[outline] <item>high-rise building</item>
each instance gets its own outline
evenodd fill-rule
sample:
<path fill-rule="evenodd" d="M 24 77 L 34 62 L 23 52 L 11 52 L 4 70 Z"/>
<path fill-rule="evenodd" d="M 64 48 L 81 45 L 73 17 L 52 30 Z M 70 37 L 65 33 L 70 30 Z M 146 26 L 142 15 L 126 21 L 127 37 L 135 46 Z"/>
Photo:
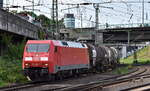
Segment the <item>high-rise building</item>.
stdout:
<path fill-rule="evenodd" d="M 3 8 L 3 0 L 0 0 L 0 8 Z"/>
<path fill-rule="evenodd" d="M 74 14 L 65 14 L 64 19 L 65 28 L 75 28 L 75 19 Z"/>

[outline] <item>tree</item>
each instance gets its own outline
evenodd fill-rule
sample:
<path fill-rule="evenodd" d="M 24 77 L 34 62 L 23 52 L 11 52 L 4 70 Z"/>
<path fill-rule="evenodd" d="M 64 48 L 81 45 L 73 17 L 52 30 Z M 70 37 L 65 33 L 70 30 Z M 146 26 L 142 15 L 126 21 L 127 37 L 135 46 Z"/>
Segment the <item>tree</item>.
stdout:
<path fill-rule="evenodd" d="M 45 27 L 50 27 L 54 22 L 50 19 L 44 15 L 42 14 L 40 15 L 36 18 L 40 21 L 42 26 Z"/>

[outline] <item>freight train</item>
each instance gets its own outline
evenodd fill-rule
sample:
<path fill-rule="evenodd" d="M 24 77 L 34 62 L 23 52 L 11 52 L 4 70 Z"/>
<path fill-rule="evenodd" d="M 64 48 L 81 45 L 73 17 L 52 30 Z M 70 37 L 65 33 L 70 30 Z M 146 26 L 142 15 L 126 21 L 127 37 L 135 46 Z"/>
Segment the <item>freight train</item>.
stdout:
<path fill-rule="evenodd" d="M 111 47 L 99 46 L 95 46 L 91 44 L 87 44 L 75 42 L 68 41 L 52 40 L 28 40 L 24 49 L 24 52 L 22 66 L 25 77 L 26 76 L 31 80 L 47 79 L 52 80 L 58 78 L 62 78 L 69 75 L 77 75 L 86 72 L 93 71 L 91 72 L 98 71 L 104 71 L 108 69 L 116 67 L 116 66 L 118 63 L 118 52 L 115 48 Z"/>

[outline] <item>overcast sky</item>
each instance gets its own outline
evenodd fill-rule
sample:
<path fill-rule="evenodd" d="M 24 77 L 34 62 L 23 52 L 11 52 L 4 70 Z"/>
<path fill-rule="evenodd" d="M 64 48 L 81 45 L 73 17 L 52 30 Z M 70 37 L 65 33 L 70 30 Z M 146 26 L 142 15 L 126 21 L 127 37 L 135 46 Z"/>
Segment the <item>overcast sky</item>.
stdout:
<path fill-rule="evenodd" d="M 105 23 L 112 24 L 126 24 L 137 23 L 141 23 L 142 21 L 142 3 L 130 3 L 133 2 L 142 2 L 142 0 L 111 0 L 112 1 L 116 3 L 110 3 L 100 4 L 100 6 L 111 7 L 114 9 L 104 8 L 100 7 L 99 16 L 99 23 L 102 24 L 107 24 Z M 65 13 L 73 13 L 75 14 L 76 22 L 76 27 L 80 27 L 81 15 L 82 13 L 83 22 L 83 26 L 86 27 L 91 27 L 95 25 L 94 23 L 95 19 L 95 10 L 92 5 L 84 6 L 80 6 L 80 8 L 75 8 L 68 10 L 62 10 L 64 9 L 74 7 L 76 7 L 76 5 L 63 5 L 60 3 L 65 3 L 63 4 L 70 3 L 75 3 L 73 4 L 80 3 L 89 2 L 96 3 L 109 2 L 110 0 L 58 0 L 59 2 L 59 19 L 63 18 Z M 51 17 L 51 10 L 52 4 L 51 6 L 52 0 L 33 0 L 35 1 L 35 5 L 40 4 L 44 4 L 44 6 L 37 6 L 34 8 L 38 10 L 37 12 L 35 9 L 35 13 L 40 14 L 45 14 L 46 16 Z M 6 3 L 10 5 L 17 5 L 21 6 L 32 5 L 32 3 L 27 1 L 31 1 L 29 0 L 4 0 L 5 5 Z M 150 0 L 143 0 L 145 1 L 145 5 L 144 9 L 145 13 L 144 12 L 145 22 L 150 22 L 150 3 L 146 3 L 150 1 Z M 16 10 L 20 11 L 24 10 L 19 8 Z M 31 7 L 28 7 L 28 9 L 32 9 Z M 28 10 L 30 11 L 32 10 Z"/>

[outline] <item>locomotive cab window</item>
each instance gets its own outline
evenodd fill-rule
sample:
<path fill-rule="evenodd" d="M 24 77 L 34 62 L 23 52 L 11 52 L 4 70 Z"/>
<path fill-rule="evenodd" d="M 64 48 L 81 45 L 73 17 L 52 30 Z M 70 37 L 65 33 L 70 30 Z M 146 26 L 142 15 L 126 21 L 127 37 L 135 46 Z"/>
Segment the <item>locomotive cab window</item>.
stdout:
<path fill-rule="evenodd" d="M 83 45 L 82 43 L 82 47 L 85 47 L 84 43 Z"/>
<path fill-rule="evenodd" d="M 50 47 L 50 45 L 48 44 L 28 44 L 27 47 L 26 51 L 29 52 L 48 52 Z"/>
<path fill-rule="evenodd" d="M 68 46 L 67 42 L 62 42 L 63 45 Z"/>

